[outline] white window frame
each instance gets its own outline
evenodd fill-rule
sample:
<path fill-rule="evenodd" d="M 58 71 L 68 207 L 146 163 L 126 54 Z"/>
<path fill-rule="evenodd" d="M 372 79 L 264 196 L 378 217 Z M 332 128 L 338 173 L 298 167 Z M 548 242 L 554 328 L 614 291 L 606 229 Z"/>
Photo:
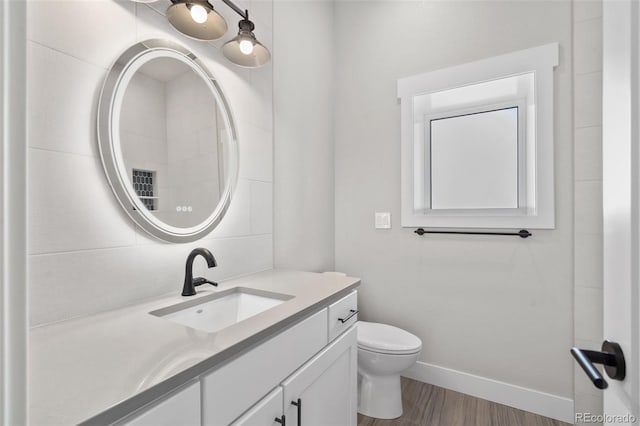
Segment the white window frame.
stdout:
<path fill-rule="evenodd" d="M 398 81 L 398 95 L 401 105 L 401 223 L 403 227 L 468 228 L 516 228 L 555 229 L 554 195 L 554 132 L 553 127 L 554 107 L 554 89 L 553 70 L 559 63 L 559 43 L 545 45 L 400 79 Z M 526 133 L 519 130 L 519 155 L 518 160 L 519 174 L 519 205 L 517 209 L 470 209 L 434 210 L 429 207 L 430 203 L 421 203 L 416 197 L 430 197 L 427 191 L 423 191 L 415 185 L 416 169 L 428 184 L 431 175 L 428 158 L 414 158 L 414 97 L 530 73 L 534 74 L 535 128 L 535 140 L 520 140 Z M 488 101 L 485 105 L 479 104 L 473 107 L 474 111 L 488 111 L 496 106 L 496 102 Z M 510 100 L 501 101 L 500 105 L 517 104 L 521 101 L 515 97 Z M 459 114 L 460 110 L 446 112 L 437 116 L 453 116 Z M 533 158 L 526 158 L 526 152 L 534 153 Z M 417 204 L 425 208 L 414 208 Z M 427 124 L 430 117 L 424 117 Z"/>

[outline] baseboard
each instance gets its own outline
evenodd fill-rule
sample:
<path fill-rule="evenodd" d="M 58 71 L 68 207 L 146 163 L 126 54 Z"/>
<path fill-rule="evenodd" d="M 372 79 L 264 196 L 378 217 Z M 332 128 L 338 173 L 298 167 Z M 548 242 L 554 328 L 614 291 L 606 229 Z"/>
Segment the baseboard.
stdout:
<path fill-rule="evenodd" d="M 403 373 L 403 376 L 423 382 L 516 408 L 572 424 L 574 423 L 574 401 L 570 399 L 478 376 L 422 362 L 418 362 Z"/>

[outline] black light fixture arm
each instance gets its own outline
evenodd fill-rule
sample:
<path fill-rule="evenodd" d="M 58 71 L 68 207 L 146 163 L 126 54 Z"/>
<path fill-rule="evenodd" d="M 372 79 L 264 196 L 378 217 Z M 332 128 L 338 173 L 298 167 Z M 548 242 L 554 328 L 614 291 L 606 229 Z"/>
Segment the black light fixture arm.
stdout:
<path fill-rule="evenodd" d="M 249 15 L 248 10 L 244 10 L 244 11 L 231 1 L 229 0 L 222 0 L 223 4 L 224 3 L 238 14 L 245 20 L 249 20 Z"/>

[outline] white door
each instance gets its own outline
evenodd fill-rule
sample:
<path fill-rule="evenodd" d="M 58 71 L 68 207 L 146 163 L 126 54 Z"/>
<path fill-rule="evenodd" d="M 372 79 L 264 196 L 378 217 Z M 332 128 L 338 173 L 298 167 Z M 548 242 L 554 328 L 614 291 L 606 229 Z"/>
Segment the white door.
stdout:
<path fill-rule="evenodd" d="M 640 146 L 639 142 L 640 100 L 640 75 L 638 69 L 640 53 L 639 24 L 640 6 L 636 0 L 624 0 L 612 1 L 604 0 L 603 5 L 603 182 L 604 230 L 604 339 L 619 343 L 626 360 L 626 374 L 624 380 L 620 381 L 604 376 L 609 386 L 603 391 L 605 424 L 617 424 L 632 423 L 630 415 L 640 419 L 639 364 L 640 322 L 639 318 L 640 210 Z"/>
<path fill-rule="evenodd" d="M 284 392 L 284 403 L 287 425 L 292 426 L 327 426 L 331 425 L 340 426 L 355 426 L 357 422 L 357 330 L 352 327 L 292 375 L 282 384 Z"/>

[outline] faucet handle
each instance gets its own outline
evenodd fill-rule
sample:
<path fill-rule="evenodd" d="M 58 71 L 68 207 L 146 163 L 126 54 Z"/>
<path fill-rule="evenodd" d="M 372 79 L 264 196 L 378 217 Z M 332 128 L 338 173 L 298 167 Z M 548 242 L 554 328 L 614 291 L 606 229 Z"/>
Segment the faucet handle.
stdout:
<path fill-rule="evenodd" d="M 195 277 L 197 278 L 193 278 L 192 283 L 193 281 L 193 286 L 196 287 L 205 284 L 210 284 L 217 287 L 219 283 L 211 281 L 203 277 Z"/>

